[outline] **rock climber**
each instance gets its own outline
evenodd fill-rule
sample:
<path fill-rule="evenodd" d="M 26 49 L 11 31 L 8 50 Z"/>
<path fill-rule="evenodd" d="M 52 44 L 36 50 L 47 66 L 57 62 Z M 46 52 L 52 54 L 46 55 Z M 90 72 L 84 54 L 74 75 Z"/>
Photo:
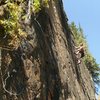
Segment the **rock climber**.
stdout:
<path fill-rule="evenodd" d="M 84 48 L 85 48 L 82 42 L 78 47 L 75 47 L 76 51 L 75 49 L 75 53 L 77 56 L 78 64 L 82 63 L 81 62 L 81 57 L 82 59 L 85 55 L 85 51 Z"/>

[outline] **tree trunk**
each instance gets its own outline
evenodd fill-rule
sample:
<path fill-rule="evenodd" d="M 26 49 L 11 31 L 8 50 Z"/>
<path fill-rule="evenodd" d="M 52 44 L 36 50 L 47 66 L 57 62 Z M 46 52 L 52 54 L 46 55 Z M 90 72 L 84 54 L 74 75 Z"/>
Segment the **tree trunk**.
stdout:
<path fill-rule="evenodd" d="M 93 83 L 89 72 L 85 65 L 82 63 L 79 65 L 77 65 L 76 60 L 76 58 L 74 54 L 74 39 L 72 34 L 68 26 L 67 22 L 67 18 L 63 10 L 62 0 L 50 0 L 49 3 L 49 8 L 44 8 L 43 7 L 35 19 L 33 14 L 30 22 L 32 23 L 28 24 L 23 24 L 23 26 L 25 30 L 29 35 L 28 35 L 27 39 L 23 39 L 20 45 L 17 50 L 13 50 L 13 51 L 1 49 L 1 62 L 0 87 L 0 100 L 95 100 L 95 96 Z"/>

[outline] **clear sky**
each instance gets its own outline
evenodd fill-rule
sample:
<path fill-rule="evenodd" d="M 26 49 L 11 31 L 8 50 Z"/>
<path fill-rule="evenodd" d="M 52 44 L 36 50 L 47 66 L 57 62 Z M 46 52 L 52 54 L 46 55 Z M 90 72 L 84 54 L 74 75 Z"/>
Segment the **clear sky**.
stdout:
<path fill-rule="evenodd" d="M 100 0 L 63 0 L 64 8 L 68 17 L 69 21 L 68 21 L 69 23 L 73 21 L 74 21 L 77 26 L 78 26 L 80 22 L 80 24 L 84 32 L 87 39 L 88 45 L 89 45 L 89 49 L 91 53 L 96 60 L 99 65 L 100 63 Z"/>

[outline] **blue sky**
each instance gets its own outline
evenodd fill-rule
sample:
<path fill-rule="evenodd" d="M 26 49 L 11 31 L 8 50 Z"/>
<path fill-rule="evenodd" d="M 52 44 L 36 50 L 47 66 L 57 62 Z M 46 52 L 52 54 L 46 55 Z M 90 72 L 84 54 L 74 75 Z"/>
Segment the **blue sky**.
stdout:
<path fill-rule="evenodd" d="M 80 22 L 80 24 L 84 32 L 87 39 L 88 44 L 89 48 L 90 51 L 93 56 L 96 60 L 99 65 L 100 63 L 100 43 L 99 45 L 100 41 L 100 0 L 63 0 L 64 6 L 64 8 L 68 17 L 69 21 L 68 21 L 69 23 L 73 21 L 74 21 L 77 26 L 78 26 Z"/>

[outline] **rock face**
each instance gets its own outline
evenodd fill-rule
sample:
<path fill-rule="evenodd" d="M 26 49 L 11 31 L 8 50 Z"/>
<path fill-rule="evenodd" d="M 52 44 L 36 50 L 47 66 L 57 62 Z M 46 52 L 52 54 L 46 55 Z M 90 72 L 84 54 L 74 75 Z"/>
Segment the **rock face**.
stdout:
<path fill-rule="evenodd" d="M 13 51 L 1 49 L 1 54 L 0 85 L 0 100 L 96 100 L 95 97 L 93 82 L 90 74 L 83 62 L 79 65 L 77 64 L 76 59 L 74 52 L 74 39 L 72 34 L 68 26 L 67 22 L 67 18 L 63 10 L 62 1 L 60 0 L 49 0 L 49 8 L 43 8 L 35 19 L 32 14 L 31 24 L 23 24 L 24 30 L 28 33 L 28 37 L 27 38 L 22 40 L 22 42 L 17 50 L 13 50 Z"/>

